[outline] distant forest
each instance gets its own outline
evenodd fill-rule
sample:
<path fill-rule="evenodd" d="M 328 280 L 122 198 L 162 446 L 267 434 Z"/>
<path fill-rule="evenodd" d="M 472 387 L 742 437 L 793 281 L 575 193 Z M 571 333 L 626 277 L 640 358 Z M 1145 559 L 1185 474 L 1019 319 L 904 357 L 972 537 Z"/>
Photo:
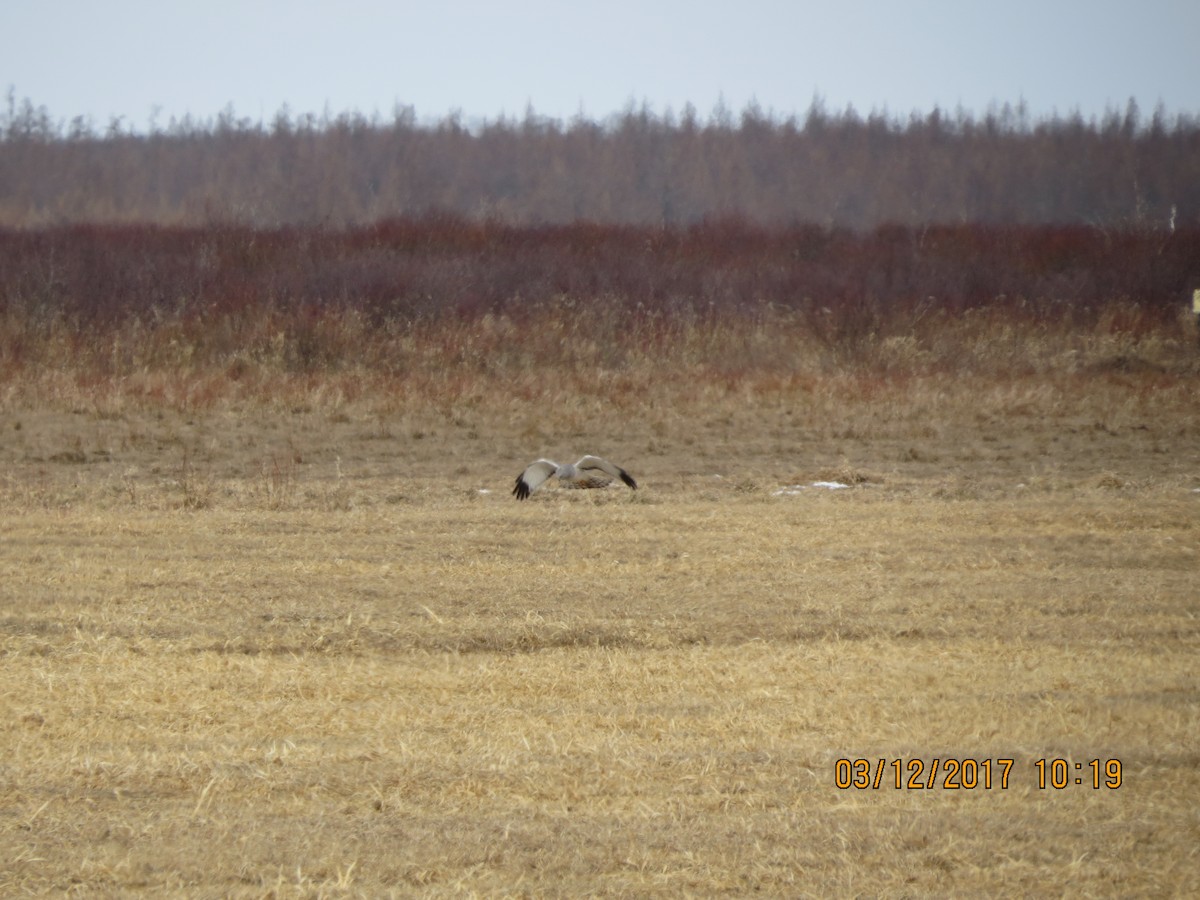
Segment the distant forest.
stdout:
<path fill-rule="evenodd" d="M 885 224 L 1077 225 L 1163 230 L 1200 225 L 1200 119 L 1190 114 L 1169 115 L 1160 107 L 1145 117 L 1134 102 L 1088 121 L 1076 114 L 1033 121 L 1023 105 L 994 107 L 981 117 L 938 109 L 901 119 L 882 113 L 831 112 L 816 98 L 804 116 L 780 117 L 752 104 L 737 114 L 721 104 L 705 117 L 689 105 L 676 114 L 633 105 L 599 122 L 580 117 L 564 122 L 527 111 L 524 117 L 465 123 L 460 114 L 420 123 L 410 107 L 398 106 L 388 118 L 354 113 L 294 116 L 286 107 L 268 121 L 251 121 L 229 108 L 211 120 L 174 119 L 139 132 L 117 119 L 102 128 L 80 117 L 66 123 L 10 91 L 0 118 L 0 227 L 35 228 L 85 222 L 201 226 L 223 223 L 259 228 L 306 226 L 340 228 L 436 213 L 519 226 L 587 222 L 645 226 L 685 226 L 718 219 L 740 219 L 772 226 L 803 224 L 868 231 Z"/>

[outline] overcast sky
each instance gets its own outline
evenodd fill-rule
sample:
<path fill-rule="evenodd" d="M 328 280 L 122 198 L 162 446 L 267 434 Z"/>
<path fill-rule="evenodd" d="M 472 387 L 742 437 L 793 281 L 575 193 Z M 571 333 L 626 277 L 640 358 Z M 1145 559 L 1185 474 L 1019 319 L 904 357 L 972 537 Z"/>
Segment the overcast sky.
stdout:
<path fill-rule="evenodd" d="M 397 104 L 412 105 L 423 122 L 460 110 L 466 122 L 523 115 L 528 105 L 543 116 L 567 120 L 580 113 L 598 121 L 634 102 L 661 113 L 691 102 L 705 118 L 720 98 L 736 114 L 752 100 L 775 114 L 803 114 L 817 94 L 834 113 L 852 104 L 861 115 L 878 109 L 900 118 L 939 107 L 982 115 L 991 104 L 1024 101 L 1035 118 L 1079 110 L 1087 119 L 1135 99 L 1147 117 L 1160 101 L 1170 113 L 1200 114 L 1200 0 L 1003 0 L 983 3 L 976 0 L 793 0 L 645 0 L 490 2 L 475 0 L 337 0 L 205 0 L 201 3 L 155 0 L 0 0 L 0 88 L 45 108 L 60 122 L 81 115 L 104 127 L 115 115 L 139 131 L 187 114 L 204 121 L 232 104 L 237 117 L 269 121 L 286 103 L 293 114 L 353 111 L 390 118 Z"/>

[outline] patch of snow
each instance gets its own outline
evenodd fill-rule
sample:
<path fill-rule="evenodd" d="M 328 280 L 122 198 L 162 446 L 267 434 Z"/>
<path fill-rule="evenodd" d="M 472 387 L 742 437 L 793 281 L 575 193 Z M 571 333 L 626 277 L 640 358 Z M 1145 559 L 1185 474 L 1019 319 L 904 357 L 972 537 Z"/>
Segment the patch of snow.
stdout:
<path fill-rule="evenodd" d="M 834 481 L 817 481 L 807 485 L 795 485 L 784 487 L 772 492 L 773 496 L 793 496 L 811 488 L 833 490 L 848 488 L 849 485 Z"/>

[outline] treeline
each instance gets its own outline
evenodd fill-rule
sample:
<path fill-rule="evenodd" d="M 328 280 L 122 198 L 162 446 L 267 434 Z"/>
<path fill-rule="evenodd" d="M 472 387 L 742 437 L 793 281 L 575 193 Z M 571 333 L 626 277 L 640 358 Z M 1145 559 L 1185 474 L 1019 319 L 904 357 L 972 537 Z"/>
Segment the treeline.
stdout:
<path fill-rule="evenodd" d="M 1156 109 L 1148 118 L 1133 103 L 1088 122 L 1078 115 L 1033 121 L 1022 106 L 994 108 L 981 117 L 935 110 L 901 120 L 882 113 L 828 112 L 818 99 L 803 117 L 779 117 L 752 104 L 738 115 L 720 105 L 706 118 L 689 106 L 678 114 L 634 107 L 600 122 L 578 118 L 565 123 L 528 111 L 524 117 L 465 124 L 456 114 L 431 123 L 419 123 L 411 108 L 398 107 L 390 118 L 355 115 L 294 116 L 284 108 L 270 122 L 250 121 L 228 109 L 211 121 L 177 120 L 136 133 L 117 120 L 101 130 L 88 120 L 57 121 L 43 108 L 9 96 L 8 109 L 0 117 L 0 226 L 31 228 L 77 223 L 238 224 L 262 229 L 289 226 L 345 227 L 436 212 L 479 221 L 538 226 L 583 221 L 631 225 L 687 226 L 707 219 L 737 217 L 772 226 L 800 223 L 867 231 L 883 224 L 1079 225 L 1167 230 L 1200 223 L 1200 119 Z"/>

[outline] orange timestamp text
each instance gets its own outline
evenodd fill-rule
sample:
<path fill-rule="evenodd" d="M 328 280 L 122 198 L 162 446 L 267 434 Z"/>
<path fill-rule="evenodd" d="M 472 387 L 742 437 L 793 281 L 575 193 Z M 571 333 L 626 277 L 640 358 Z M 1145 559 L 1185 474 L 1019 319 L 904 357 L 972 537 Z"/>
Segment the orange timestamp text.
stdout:
<path fill-rule="evenodd" d="M 1017 762 L 1012 758 L 949 758 L 935 757 L 927 760 L 922 758 L 894 759 L 838 758 L 834 767 L 834 785 L 841 790 L 893 789 L 898 790 L 1008 790 Z M 1123 781 L 1123 768 L 1120 759 L 1095 759 L 1077 762 L 1063 758 L 1042 758 L 1032 763 L 1038 789 L 1064 790 L 1070 787 L 1088 787 L 1096 790 L 1121 788 Z"/>

